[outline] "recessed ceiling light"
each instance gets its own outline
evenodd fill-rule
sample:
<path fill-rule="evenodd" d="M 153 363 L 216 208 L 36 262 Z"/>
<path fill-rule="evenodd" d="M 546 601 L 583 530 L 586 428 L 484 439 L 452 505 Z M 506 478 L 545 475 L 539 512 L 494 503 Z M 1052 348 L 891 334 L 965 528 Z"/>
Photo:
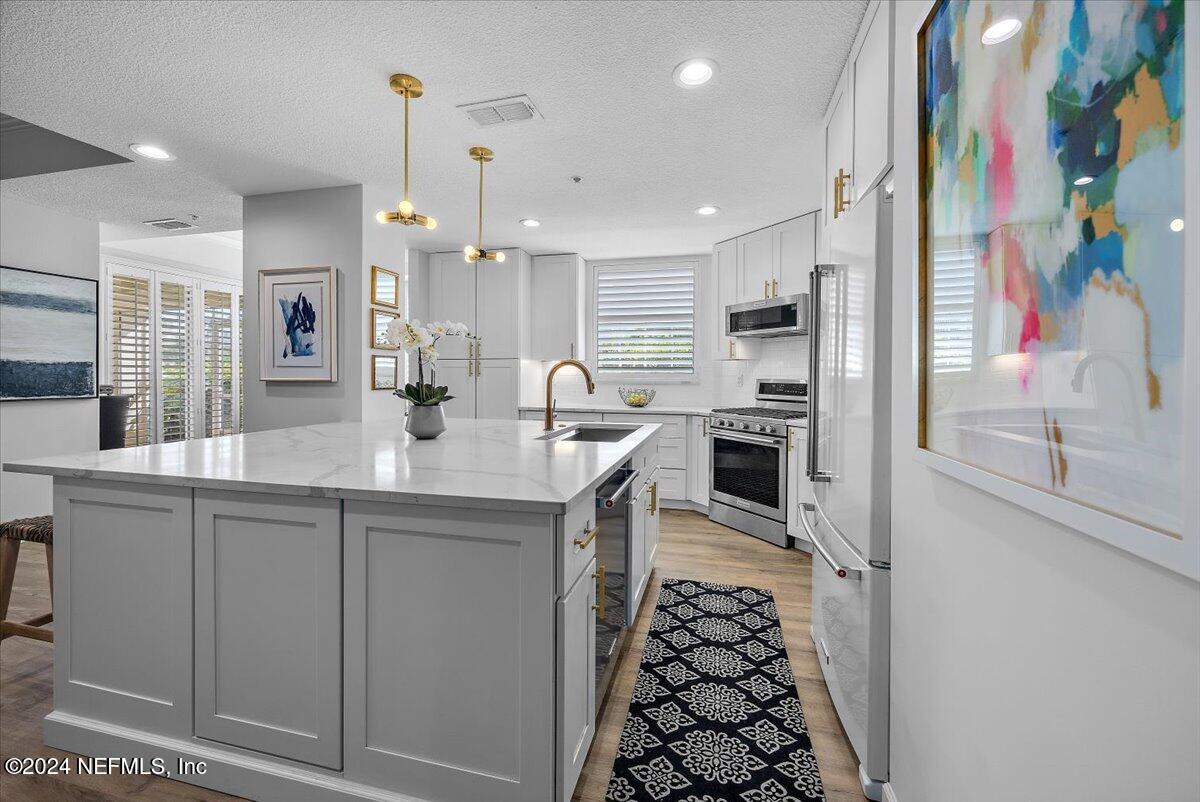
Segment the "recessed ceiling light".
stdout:
<path fill-rule="evenodd" d="M 1009 17 L 1001 19 L 989 26 L 982 35 L 981 40 L 984 45 L 994 45 L 1010 39 L 1018 33 L 1022 26 L 1021 20 Z"/>
<path fill-rule="evenodd" d="M 1073 181 L 1075 186 L 1084 186 L 1089 184 L 1094 181 L 1094 177 L 1090 176 L 1081 176 Z"/>
<path fill-rule="evenodd" d="M 532 228 L 541 226 L 540 220 L 530 218 L 526 218 L 519 221 L 523 226 Z"/>
<path fill-rule="evenodd" d="M 718 207 L 711 205 L 705 205 L 695 209 L 695 214 L 706 216 L 715 214 L 719 211 Z"/>
<path fill-rule="evenodd" d="M 675 69 L 673 75 L 675 83 L 684 87 L 693 87 L 705 84 L 714 76 L 716 65 L 714 61 L 704 58 L 697 58 L 681 62 Z"/>
<path fill-rule="evenodd" d="M 130 144 L 130 149 L 135 153 L 143 157 L 155 160 L 173 160 L 175 157 L 165 150 L 155 145 L 140 143 Z"/>
<path fill-rule="evenodd" d="M 1183 231 L 1184 227 L 1184 220 L 1181 218 L 1176 218 L 1171 221 L 1169 225 L 1170 229 L 1174 232 L 1179 232 Z"/>

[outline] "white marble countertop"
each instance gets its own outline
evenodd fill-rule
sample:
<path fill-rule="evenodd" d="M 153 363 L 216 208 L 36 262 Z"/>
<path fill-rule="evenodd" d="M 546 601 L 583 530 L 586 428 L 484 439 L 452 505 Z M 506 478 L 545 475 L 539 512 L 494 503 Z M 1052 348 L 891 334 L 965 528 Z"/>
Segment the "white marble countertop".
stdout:
<path fill-rule="evenodd" d="M 543 433 L 540 421 L 449 419 L 446 432 L 435 440 L 418 441 L 403 432 L 404 418 L 381 421 L 332 423 L 181 442 L 16 461 L 4 464 L 3 470 L 54 476 L 243 491 L 478 508 L 562 513 L 661 429 L 661 424 L 645 424 L 621 442 L 548 442 L 535 439 Z"/>
<path fill-rule="evenodd" d="M 609 404 L 599 403 L 595 404 L 570 402 L 556 404 L 557 413 L 573 412 L 618 413 L 672 415 L 698 415 L 709 416 L 712 412 L 712 407 L 668 405 L 659 406 L 652 403 L 646 407 L 630 407 L 621 403 Z M 544 405 L 522 405 L 518 408 L 522 411 L 531 411 L 544 412 Z"/>

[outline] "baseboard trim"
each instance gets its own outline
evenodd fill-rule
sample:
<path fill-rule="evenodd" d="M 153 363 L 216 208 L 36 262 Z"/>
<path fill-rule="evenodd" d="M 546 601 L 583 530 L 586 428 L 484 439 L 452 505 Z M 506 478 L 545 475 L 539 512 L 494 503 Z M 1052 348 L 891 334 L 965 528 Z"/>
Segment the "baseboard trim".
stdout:
<path fill-rule="evenodd" d="M 689 510 L 707 515 L 709 509 L 708 505 L 695 502 L 690 500 L 674 499 L 659 498 L 659 507 L 666 509 L 670 509 Z"/>
<path fill-rule="evenodd" d="M 373 802 L 425 802 L 417 798 L 347 780 L 339 776 L 300 768 L 229 751 L 197 741 L 169 737 L 60 712 L 53 711 L 42 720 L 45 744 L 77 754 L 98 757 L 118 756 L 163 761 L 171 779 L 264 802 L 312 802 L 366 800 Z M 205 774 L 176 775 L 175 770 L 179 760 L 202 761 L 207 765 Z"/>
<path fill-rule="evenodd" d="M 900 802 L 890 782 L 883 783 L 883 792 L 884 802 Z"/>
<path fill-rule="evenodd" d="M 871 779 L 863 767 L 860 763 L 858 772 L 860 782 L 864 795 L 873 802 L 884 802 L 887 794 L 887 783 L 885 782 Z"/>

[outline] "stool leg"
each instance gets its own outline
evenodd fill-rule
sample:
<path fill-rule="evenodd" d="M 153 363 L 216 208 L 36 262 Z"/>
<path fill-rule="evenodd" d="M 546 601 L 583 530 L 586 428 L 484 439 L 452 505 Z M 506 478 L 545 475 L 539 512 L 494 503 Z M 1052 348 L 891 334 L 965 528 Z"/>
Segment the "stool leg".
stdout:
<path fill-rule="evenodd" d="M 51 598 L 51 608 L 53 611 L 54 587 L 54 573 L 53 550 L 53 544 L 49 542 L 45 544 L 49 586 Z"/>
<path fill-rule="evenodd" d="M 6 618 L 11 597 L 18 554 L 20 549 L 21 541 L 17 539 L 7 538 L 0 538 L 0 621 Z"/>

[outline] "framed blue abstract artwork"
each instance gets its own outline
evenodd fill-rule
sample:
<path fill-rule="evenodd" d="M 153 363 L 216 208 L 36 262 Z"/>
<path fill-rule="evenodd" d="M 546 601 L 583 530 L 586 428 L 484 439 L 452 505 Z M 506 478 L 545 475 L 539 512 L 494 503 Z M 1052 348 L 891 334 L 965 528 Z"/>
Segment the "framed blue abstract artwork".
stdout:
<path fill-rule="evenodd" d="M 0 400 L 72 399 L 97 397 L 98 333 L 98 281 L 4 266 L 0 268 Z"/>
<path fill-rule="evenodd" d="M 336 313 L 337 299 L 336 270 L 330 266 L 294 268 L 264 269 L 259 271 L 260 341 L 260 379 L 264 381 L 315 381 L 332 382 L 337 380 L 337 326 Z"/>

